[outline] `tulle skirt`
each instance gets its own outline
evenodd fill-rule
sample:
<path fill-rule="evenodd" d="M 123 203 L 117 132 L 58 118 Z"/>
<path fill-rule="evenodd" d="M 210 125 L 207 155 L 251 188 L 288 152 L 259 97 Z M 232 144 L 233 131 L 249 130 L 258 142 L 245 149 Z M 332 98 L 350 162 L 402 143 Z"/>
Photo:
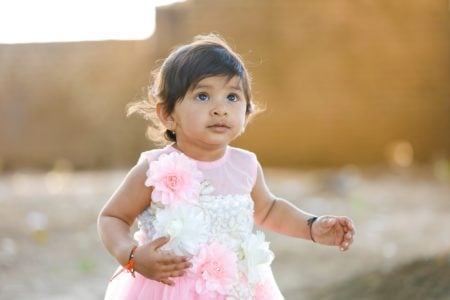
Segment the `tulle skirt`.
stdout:
<path fill-rule="evenodd" d="M 197 294 L 195 290 L 195 282 L 187 276 L 172 278 L 175 284 L 174 286 L 169 286 L 147 278 L 136 272 L 134 279 L 129 273 L 123 272 L 110 282 L 106 291 L 105 300 L 212 300 L 225 300 L 228 296 L 218 295 L 213 296 L 206 294 Z M 271 272 L 265 285 L 256 291 L 255 300 L 280 300 L 284 299 L 278 288 Z M 250 300 L 247 295 L 233 299 Z"/>

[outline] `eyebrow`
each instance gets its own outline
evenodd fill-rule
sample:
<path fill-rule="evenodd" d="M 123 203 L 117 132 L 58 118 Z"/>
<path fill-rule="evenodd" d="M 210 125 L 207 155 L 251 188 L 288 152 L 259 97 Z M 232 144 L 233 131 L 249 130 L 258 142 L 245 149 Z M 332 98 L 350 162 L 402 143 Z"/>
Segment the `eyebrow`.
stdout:
<path fill-rule="evenodd" d="M 196 85 L 193 89 L 193 90 L 202 89 L 207 89 L 212 87 L 212 85 L 203 84 L 200 84 Z M 242 92 L 244 90 L 240 87 L 242 86 L 236 86 L 232 85 L 234 86 L 229 86 L 229 88 L 233 90 L 240 91 Z"/>

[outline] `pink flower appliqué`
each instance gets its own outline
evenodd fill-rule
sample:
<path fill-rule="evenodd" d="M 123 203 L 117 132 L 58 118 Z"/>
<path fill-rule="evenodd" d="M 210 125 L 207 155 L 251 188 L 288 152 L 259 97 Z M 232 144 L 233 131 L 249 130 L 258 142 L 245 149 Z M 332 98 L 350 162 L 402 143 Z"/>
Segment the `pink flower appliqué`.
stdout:
<path fill-rule="evenodd" d="M 255 292 L 255 300 L 272 300 L 276 299 L 273 288 L 270 284 L 269 280 L 266 280 L 256 285 Z"/>
<path fill-rule="evenodd" d="M 202 173 L 198 170 L 195 162 L 183 154 L 173 152 L 169 154 L 162 154 L 157 161 L 151 162 L 147 174 L 147 180 L 145 181 L 145 185 L 154 187 L 152 194 L 152 201 L 159 202 L 165 205 L 172 205 L 185 202 L 194 203 L 198 200 L 201 187 L 201 182 L 203 178 Z"/>
<path fill-rule="evenodd" d="M 231 288 L 238 278 L 237 257 L 233 251 L 217 243 L 213 243 L 202 247 L 197 256 L 193 257 L 192 262 L 192 267 L 190 275 L 194 277 L 195 285 L 195 289 L 198 294 L 208 294 L 213 297 L 218 294 L 225 295 L 230 292 Z"/>

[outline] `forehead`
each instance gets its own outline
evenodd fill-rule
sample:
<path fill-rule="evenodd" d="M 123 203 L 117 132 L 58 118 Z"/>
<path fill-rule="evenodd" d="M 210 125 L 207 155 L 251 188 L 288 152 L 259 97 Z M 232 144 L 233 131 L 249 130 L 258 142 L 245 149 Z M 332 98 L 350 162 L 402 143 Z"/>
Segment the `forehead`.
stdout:
<path fill-rule="evenodd" d="M 192 90 L 201 89 L 201 88 L 222 89 L 232 89 L 236 90 L 241 91 L 243 90 L 242 81 L 240 77 L 238 76 L 210 76 L 205 78 L 204 78 L 195 84 L 193 85 Z"/>

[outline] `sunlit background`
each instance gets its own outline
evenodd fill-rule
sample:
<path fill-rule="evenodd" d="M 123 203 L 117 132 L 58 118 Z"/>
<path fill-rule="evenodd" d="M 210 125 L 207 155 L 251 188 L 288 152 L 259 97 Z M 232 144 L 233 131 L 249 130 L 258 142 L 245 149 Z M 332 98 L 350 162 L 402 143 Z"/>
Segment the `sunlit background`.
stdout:
<path fill-rule="evenodd" d="M 253 121 L 235 145 L 254 151 L 265 168 L 269 185 L 274 193 L 315 214 L 333 213 L 351 215 L 358 226 L 358 235 L 352 251 L 346 253 L 269 233 L 276 258 L 273 265 L 276 279 L 287 299 L 450 299 L 450 208 L 449 165 L 450 141 L 450 14 L 448 1 L 351 1 L 279 1 L 257 0 L 117 1 L 19 1 L 0 1 L 0 299 L 101 299 L 116 264 L 101 246 L 96 233 L 96 214 L 143 151 L 155 146 L 144 137 L 146 123 L 138 118 L 125 118 L 125 104 L 145 97 L 151 72 L 174 46 L 188 42 L 199 33 L 219 32 L 243 57 L 253 77 L 254 98 L 267 110 Z"/>
<path fill-rule="evenodd" d="M 153 33 L 155 25 L 155 7 L 167 5 L 177 2 L 183 2 L 183 0 L 135 0 L 131 1 L 119 0 L 111 1 L 101 0 L 91 1 L 87 0 L 69 1 L 60 1 L 42 0 L 38 1 L 28 0 L 5 0 L 0 3 L 0 43 L 5 44 L 32 43 L 49 43 L 83 41 L 120 40 L 139 40 L 149 38 Z"/>

